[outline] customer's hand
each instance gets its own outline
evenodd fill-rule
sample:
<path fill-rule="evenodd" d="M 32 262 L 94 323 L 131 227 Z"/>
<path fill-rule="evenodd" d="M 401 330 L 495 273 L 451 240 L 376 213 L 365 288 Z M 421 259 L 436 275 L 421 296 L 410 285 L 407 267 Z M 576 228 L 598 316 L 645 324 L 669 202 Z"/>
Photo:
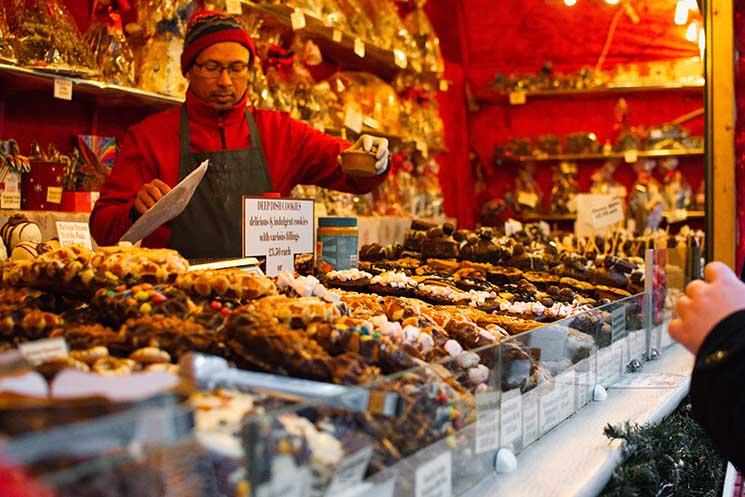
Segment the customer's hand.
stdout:
<path fill-rule="evenodd" d="M 160 179 L 154 179 L 154 180 L 143 185 L 136 197 L 134 204 L 135 208 L 139 214 L 143 214 L 148 210 L 167 193 L 172 189 Z"/>
<path fill-rule="evenodd" d="M 721 262 L 712 262 L 705 267 L 704 272 L 705 281 L 697 280 L 690 283 L 686 289 L 686 295 L 681 297 L 675 306 L 680 318 L 672 320 L 669 326 L 669 334 L 696 355 L 706 337 L 719 322 L 734 312 L 745 309 L 745 285 L 737 277 L 731 269 Z"/>
<path fill-rule="evenodd" d="M 377 162 L 376 163 L 376 175 L 380 175 L 387 171 L 389 155 L 389 144 L 387 139 L 366 134 L 362 134 L 359 138 L 348 150 L 362 150 L 375 153 Z"/>

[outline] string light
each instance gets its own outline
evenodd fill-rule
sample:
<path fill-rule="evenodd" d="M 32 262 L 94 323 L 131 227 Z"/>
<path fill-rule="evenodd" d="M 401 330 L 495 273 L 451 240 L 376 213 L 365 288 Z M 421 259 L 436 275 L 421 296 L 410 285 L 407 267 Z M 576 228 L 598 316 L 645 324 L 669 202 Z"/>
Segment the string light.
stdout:
<path fill-rule="evenodd" d="M 605 0 L 606 3 L 610 5 L 615 5 L 619 3 L 621 1 L 619 0 Z"/>
<path fill-rule="evenodd" d="M 570 7 L 575 5 L 577 2 L 577 0 L 564 0 L 565 5 Z"/>
<path fill-rule="evenodd" d="M 689 10 L 694 12 L 698 12 L 698 5 L 696 0 L 685 0 L 686 5 Z"/>
<path fill-rule="evenodd" d="M 694 21 L 688 26 L 685 37 L 689 42 L 695 43 L 698 39 L 699 31 L 698 25 L 696 21 Z"/>
<path fill-rule="evenodd" d="M 706 43 L 705 36 L 705 32 L 704 28 L 700 28 L 699 32 L 698 49 L 699 47 L 700 56 L 701 60 L 704 60 Z"/>
<path fill-rule="evenodd" d="M 679 0 L 676 4 L 675 15 L 674 20 L 676 24 L 681 26 L 686 24 L 688 20 L 688 15 L 689 9 L 687 3 L 683 0 Z"/>

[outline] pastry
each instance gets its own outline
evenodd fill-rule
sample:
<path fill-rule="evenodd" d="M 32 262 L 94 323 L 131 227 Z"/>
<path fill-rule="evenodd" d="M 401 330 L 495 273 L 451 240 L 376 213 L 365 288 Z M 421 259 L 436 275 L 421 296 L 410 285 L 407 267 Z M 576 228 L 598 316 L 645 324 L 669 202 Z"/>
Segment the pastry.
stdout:
<path fill-rule="evenodd" d="M 129 347 L 127 343 L 125 334 L 113 330 L 100 324 L 92 324 L 90 325 L 71 325 L 61 326 L 55 329 L 50 335 L 51 338 L 61 337 L 65 339 L 69 347 L 72 349 L 86 350 L 98 347 L 106 347 L 110 353 L 126 355 L 129 353 Z"/>
<path fill-rule="evenodd" d="M 273 281 L 266 277 L 237 269 L 225 269 L 223 270 L 199 270 L 187 272 L 178 276 L 175 286 L 195 297 L 200 297 L 208 299 L 221 298 L 244 300 L 251 300 L 278 293 Z"/>
<path fill-rule="evenodd" d="M 86 372 L 90 371 L 89 366 L 82 362 L 71 357 L 67 356 L 52 359 L 44 362 L 36 367 L 36 370 L 48 380 L 52 380 L 58 373 L 64 370 L 71 369 Z"/>
<path fill-rule="evenodd" d="M 331 323 L 342 315 L 339 309 L 335 304 L 313 297 L 291 298 L 283 296 L 270 296 L 256 301 L 253 306 L 248 307 L 273 318 L 284 325 L 296 328 L 302 328 L 313 322 L 322 322 Z"/>
<path fill-rule="evenodd" d="M 370 281 L 370 290 L 375 293 L 382 295 L 403 296 L 412 296 L 417 286 L 417 282 L 403 272 L 389 271 L 373 277 Z"/>
<path fill-rule="evenodd" d="M 109 356 L 109 352 L 106 346 L 95 346 L 87 349 L 77 350 L 73 350 L 69 352 L 68 356 L 87 365 L 91 366 L 99 359 Z"/>
<path fill-rule="evenodd" d="M 21 242 L 33 242 L 35 244 L 40 244 L 42 239 L 40 229 L 38 225 L 30 220 L 22 213 L 12 215 L 5 224 L 0 229 L 0 235 L 6 248 L 8 253 L 12 253 L 16 246 Z"/>
<path fill-rule="evenodd" d="M 10 259 L 16 261 L 29 261 L 34 259 L 38 254 L 38 243 L 31 241 L 20 241 L 14 247 L 11 254 Z"/>
<path fill-rule="evenodd" d="M 331 271 L 325 274 L 325 282 L 328 287 L 345 289 L 353 291 L 364 291 L 368 289 L 372 276 L 370 273 L 356 269 L 347 269 L 349 270 Z"/>
<path fill-rule="evenodd" d="M 92 266 L 100 273 L 111 273 L 121 281 L 135 283 L 143 282 L 152 284 L 165 283 L 173 283 L 179 275 L 187 272 L 189 268 L 188 262 L 175 251 L 168 249 L 146 249 L 129 246 L 120 246 L 116 247 L 99 247 L 91 260 Z"/>
<path fill-rule="evenodd" d="M 137 366 L 134 360 L 129 359 L 125 359 L 108 356 L 96 360 L 91 367 L 92 371 L 98 374 L 107 375 L 124 375 L 131 374 Z"/>
<path fill-rule="evenodd" d="M 100 323 L 116 328 L 122 324 L 128 319 L 152 314 L 156 315 L 173 316 L 184 319 L 193 311 L 194 305 L 186 294 L 174 286 L 166 285 L 152 285 L 148 283 L 144 283 L 130 287 L 122 284 L 114 289 L 101 289 L 97 291 L 90 304 Z"/>
<path fill-rule="evenodd" d="M 447 259 L 457 259 L 459 255 L 459 245 L 452 237 L 444 232 L 442 228 L 435 227 L 428 230 L 425 238 L 422 243 L 422 254 L 424 258 Z"/>
<path fill-rule="evenodd" d="M 156 347 L 145 347 L 136 350 L 130 354 L 129 358 L 135 361 L 146 365 L 160 363 L 171 363 L 171 357 L 169 353 Z"/>
<path fill-rule="evenodd" d="M 219 354 L 223 351 L 220 343 L 222 339 L 221 334 L 205 328 L 196 322 L 171 316 L 150 315 L 127 320 L 119 332 L 126 337 L 129 353 L 145 347 L 155 347 L 167 352 L 174 360 L 178 360 L 181 356 L 189 352 L 199 352 L 209 354 Z"/>

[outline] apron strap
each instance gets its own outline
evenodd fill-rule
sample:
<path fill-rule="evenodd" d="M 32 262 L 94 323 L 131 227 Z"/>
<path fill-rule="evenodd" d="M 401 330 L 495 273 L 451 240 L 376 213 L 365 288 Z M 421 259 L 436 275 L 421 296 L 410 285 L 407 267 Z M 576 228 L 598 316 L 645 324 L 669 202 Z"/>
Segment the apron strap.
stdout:
<path fill-rule="evenodd" d="M 264 154 L 256 123 L 251 110 L 247 108 L 245 115 L 248 126 L 249 127 L 250 135 L 251 146 L 257 148 L 263 158 Z"/>

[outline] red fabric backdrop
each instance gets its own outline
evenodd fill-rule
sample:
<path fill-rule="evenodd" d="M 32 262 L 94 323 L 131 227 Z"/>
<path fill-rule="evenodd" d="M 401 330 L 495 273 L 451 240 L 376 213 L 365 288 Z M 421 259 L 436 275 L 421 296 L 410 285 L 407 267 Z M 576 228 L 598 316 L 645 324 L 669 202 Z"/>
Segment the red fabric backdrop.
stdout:
<path fill-rule="evenodd" d="M 736 150 L 737 208 L 738 229 L 737 252 L 737 266 L 738 274 L 741 274 L 745 257 L 745 4 L 736 1 L 735 26 L 735 48 L 738 55 L 736 62 L 736 103 L 737 117 L 735 142 Z"/>

